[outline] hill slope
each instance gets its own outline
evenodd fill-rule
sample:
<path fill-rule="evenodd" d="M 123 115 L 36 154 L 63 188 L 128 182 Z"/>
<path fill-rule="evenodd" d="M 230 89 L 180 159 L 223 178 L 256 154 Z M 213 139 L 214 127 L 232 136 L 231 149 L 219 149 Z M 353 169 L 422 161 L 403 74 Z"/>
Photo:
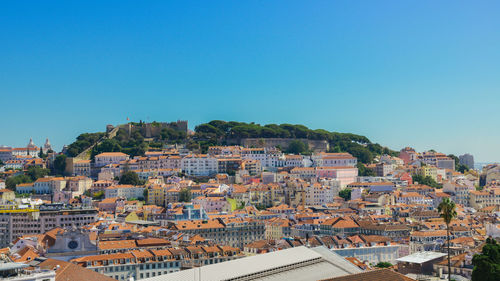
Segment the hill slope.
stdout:
<path fill-rule="evenodd" d="M 122 126 L 116 131 L 116 135 L 108 138 L 106 133 L 85 133 L 78 136 L 76 141 L 69 146 L 66 152 L 68 156 L 74 157 L 91 147 L 91 157 L 102 152 L 123 152 L 133 156 L 142 155 L 150 148 L 160 148 L 165 144 L 181 143 L 186 144 L 188 148 L 205 152 L 209 146 L 218 145 L 227 145 L 229 140 L 252 138 L 277 138 L 319 140 L 328 142 L 331 152 L 349 152 L 363 163 L 371 163 L 375 156 L 383 154 L 397 155 L 395 151 L 376 143 L 372 143 L 367 137 L 349 133 L 330 132 L 322 129 L 310 129 L 303 125 L 283 124 L 271 124 L 263 125 L 252 123 L 229 121 L 215 120 L 196 126 L 194 135 L 189 135 L 182 131 L 171 128 L 162 128 L 158 135 L 147 139 L 139 130 L 129 132 Z"/>

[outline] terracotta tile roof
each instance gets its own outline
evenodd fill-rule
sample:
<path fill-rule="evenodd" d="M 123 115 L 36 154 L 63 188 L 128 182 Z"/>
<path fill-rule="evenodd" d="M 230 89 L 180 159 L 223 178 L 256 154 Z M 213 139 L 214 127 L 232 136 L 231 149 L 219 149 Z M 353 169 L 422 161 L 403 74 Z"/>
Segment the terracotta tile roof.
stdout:
<path fill-rule="evenodd" d="M 99 242 L 99 248 L 102 250 L 117 249 L 136 248 L 137 248 L 137 246 L 135 242 L 135 240 L 118 240 L 116 241 L 103 241 Z"/>
<path fill-rule="evenodd" d="M 101 153 L 95 156 L 96 157 L 115 157 L 124 156 L 128 156 L 127 154 L 120 152 L 103 152 L 105 153 Z"/>
<path fill-rule="evenodd" d="M 211 219 L 209 220 L 203 220 L 183 221 L 178 221 L 176 224 L 176 228 L 180 230 L 200 229 L 215 228 L 224 228 L 224 224 L 223 226 L 217 219 Z"/>
<path fill-rule="evenodd" d="M 80 262 L 101 261 L 117 260 L 124 259 L 134 259 L 134 256 L 130 253 L 116 253 L 114 254 L 104 254 L 100 255 L 86 256 L 74 259 L 71 261 Z"/>
<path fill-rule="evenodd" d="M 59 269 L 56 270 L 56 281 L 65 281 L 69 280 L 74 281 L 111 281 L 116 280 L 109 277 L 98 273 L 92 270 L 67 262 L 59 260 L 51 259 L 50 258 L 39 264 L 40 268 L 45 269 L 53 269 L 59 266 Z"/>
<path fill-rule="evenodd" d="M 136 241 L 137 245 L 140 247 L 151 246 L 164 245 L 168 245 L 171 243 L 168 240 L 160 238 L 147 238 L 145 239 L 141 239 Z"/>
<path fill-rule="evenodd" d="M 446 230 L 436 230 L 434 231 L 416 231 L 411 234 L 411 236 L 422 237 L 429 237 L 442 236 L 446 236 Z"/>
<path fill-rule="evenodd" d="M 345 257 L 346 261 L 347 260 L 358 267 L 364 270 L 371 268 L 360 260 L 354 257 Z"/>
<path fill-rule="evenodd" d="M 33 260 L 38 257 L 39 257 L 38 253 L 34 251 L 33 247 L 29 246 L 27 246 L 23 248 L 23 249 L 16 253 L 18 255 L 14 255 L 13 261 L 16 262 L 28 262 Z"/>
<path fill-rule="evenodd" d="M 140 259 L 141 258 L 152 258 L 155 256 L 152 253 L 146 250 L 134 250 L 130 252 L 135 256 L 135 257 Z"/>
<path fill-rule="evenodd" d="M 163 249 L 159 250 L 149 250 L 156 256 L 172 256 L 172 252 L 167 249 Z"/>

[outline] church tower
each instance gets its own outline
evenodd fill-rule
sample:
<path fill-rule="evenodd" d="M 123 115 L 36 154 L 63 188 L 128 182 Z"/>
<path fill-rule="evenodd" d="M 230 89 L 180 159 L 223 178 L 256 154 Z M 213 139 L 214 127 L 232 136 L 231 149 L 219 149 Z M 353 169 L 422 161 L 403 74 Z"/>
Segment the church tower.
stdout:
<path fill-rule="evenodd" d="M 47 138 L 43 148 L 43 153 L 46 154 L 47 154 L 49 150 L 53 150 L 50 143 L 49 139 Z"/>
<path fill-rule="evenodd" d="M 36 147 L 32 139 L 31 137 L 29 143 L 27 147 L 30 148 L 36 148 Z"/>

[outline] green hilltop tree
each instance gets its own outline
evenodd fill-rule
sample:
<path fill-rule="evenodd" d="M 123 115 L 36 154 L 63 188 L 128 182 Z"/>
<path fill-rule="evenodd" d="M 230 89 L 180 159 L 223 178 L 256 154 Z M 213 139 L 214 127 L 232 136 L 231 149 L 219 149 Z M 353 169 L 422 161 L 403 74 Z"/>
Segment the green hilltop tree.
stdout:
<path fill-rule="evenodd" d="M 308 149 L 308 145 L 302 141 L 298 140 L 294 140 L 290 142 L 286 151 L 288 153 L 297 154 L 301 154 L 306 153 Z"/>
<path fill-rule="evenodd" d="M 160 147 L 160 143 L 178 144 L 183 143 L 190 149 L 194 149 L 202 153 L 206 152 L 209 146 L 226 144 L 231 140 L 236 140 L 244 138 L 255 138 L 259 139 L 274 138 L 289 138 L 325 141 L 330 145 L 330 152 L 348 152 L 358 159 L 358 161 L 365 164 L 372 163 L 375 156 L 384 154 L 395 155 L 399 153 L 376 143 L 371 143 L 367 137 L 349 133 L 330 132 L 322 129 L 314 130 L 299 124 L 261 124 L 230 121 L 215 120 L 196 126 L 194 134 L 188 134 L 175 128 L 162 128 L 155 140 L 146 139 L 139 129 L 144 123 L 133 123 L 134 128 L 130 134 L 126 128 L 119 128 L 115 136 L 109 139 L 106 133 L 86 133 L 79 135 L 73 143 L 68 146 L 66 153 L 69 157 L 74 157 L 91 147 L 91 159 L 101 152 L 122 152 L 132 156 L 142 156 L 151 147 Z M 307 146 L 294 142 L 291 147 L 290 153 L 309 153 Z"/>
<path fill-rule="evenodd" d="M 359 162 L 357 164 L 358 171 L 358 175 L 361 176 L 376 176 L 375 171 L 366 167 L 363 163 Z"/>

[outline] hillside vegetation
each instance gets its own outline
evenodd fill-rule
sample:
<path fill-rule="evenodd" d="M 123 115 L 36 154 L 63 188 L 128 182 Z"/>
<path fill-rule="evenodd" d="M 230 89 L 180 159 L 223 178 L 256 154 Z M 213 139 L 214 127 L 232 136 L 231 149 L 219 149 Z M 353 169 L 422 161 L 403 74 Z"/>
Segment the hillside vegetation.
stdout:
<path fill-rule="evenodd" d="M 271 124 L 263 125 L 252 123 L 229 121 L 215 120 L 196 126 L 194 135 L 189 136 L 184 132 L 168 128 L 162 130 L 159 137 L 146 141 L 144 136 L 136 130 L 129 136 L 125 129 L 120 129 L 114 138 L 104 140 L 92 149 L 92 158 L 102 152 L 123 152 L 133 156 L 142 155 L 150 148 L 160 148 L 165 144 L 172 144 L 177 143 L 186 144 L 188 148 L 205 152 L 209 146 L 218 145 L 225 145 L 229 139 L 256 138 L 290 138 L 316 140 L 326 140 L 330 146 L 330 152 L 349 152 L 363 163 L 371 163 L 375 156 L 383 154 L 397 155 L 395 151 L 376 143 L 372 143 L 367 137 L 349 133 L 330 132 L 322 129 L 310 129 L 303 125 L 283 124 Z M 99 141 L 106 133 L 85 133 L 78 136 L 76 141 L 68 146 L 67 155 L 72 158 Z"/>
<path fill-rule="evenodd" d="M 218 145 L 225 144 L 226 140 L 230 139 L 253 138 L 292 138 L 328 141 L 330 148 L 330 152 L 348 152 L 359 159 L 361 163 L 371 163 L 376 155 L 387 154 L 396 155 L 397 153 L 379 144 L 373 143 L 365 136 L 347 133 L 330 132 L 322 129 L 312 130 L 303 125 L 281 124 L 268 124 L 263 126 L 253 123 L 234 122 L 234 121 L 229 122 L 218 120 L 214 121 L 196 126 L 193 139 L 204 148 L 213 145 Z"/>

